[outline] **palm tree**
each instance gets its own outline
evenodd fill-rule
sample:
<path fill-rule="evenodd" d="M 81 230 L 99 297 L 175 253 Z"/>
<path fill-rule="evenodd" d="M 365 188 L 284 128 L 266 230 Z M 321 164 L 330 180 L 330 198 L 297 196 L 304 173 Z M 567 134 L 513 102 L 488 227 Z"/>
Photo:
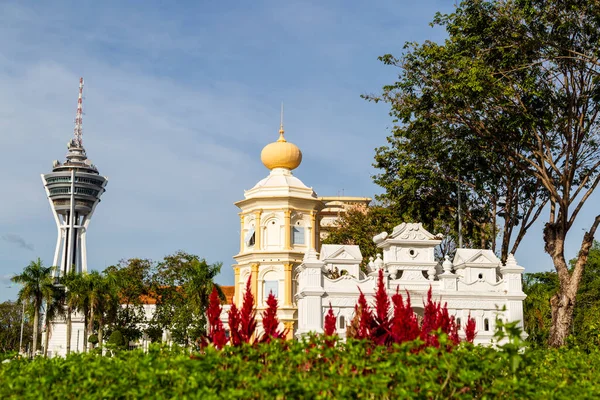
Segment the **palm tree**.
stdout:
<path fill-rule="evenodd" d="M 117 286 L 113 274 L 108 274 L 102 275 L 96 271 L 92 271 L 89 276 L 91 285 L 89 297 L 90 303 L 90 315 L 88 331 L 91 333 L 94 321 L 98 320 L 98 342 L 101 353 L 102 347 L 104 327 L 107 314 L 113 312 L 118 307 Z"/>
<path fill-rule="evenodd" d="M 66 355 L 70 354 L 71 349 L 72 327 L 72 316 L 73 312 L 82 312 L 86 317 L 85 322 L 87 322 L 87 315 L 89 306 L 88 297 L 89 290 L 88 289 L 86 279 L 83 274 L 79 274 L 73 271 L 72 271 L 65 275 L 63 279 L 65 287 L 66 322 L 67 326 L 66 349 Z M 86 330 L 87 324 L 83 324 Z"/>
<path fill-rule="evenodd" d="M 53 291 L 49 292 L 48 295 L 45 299 L 45 321 L 46 327 L 44 343 L 45 343 L 44 350 L 44 357 L 47 357 L 49 340 L 52 332 L 52 322 L 58 318 L 65 318 L 64 297 L 64 291 L 59 286 L 54 286 Z"/>
<path fill-rule="evenodd" d="M 31 304 L 33 311 L 33 345 L 32 349 L 34 356 L 37 351 L 37 346 L 39 330 L 39 323 L 40 311 L 43 301 L 53 290 L 53 284 L 52 273 L 55 267 L 44 267 L 40 257 L 37 261 L 33 261 L 24 269 L 22 273 L 11 278 L 12 282 L 22 285 L 19 295 L 19 300 Z"/>

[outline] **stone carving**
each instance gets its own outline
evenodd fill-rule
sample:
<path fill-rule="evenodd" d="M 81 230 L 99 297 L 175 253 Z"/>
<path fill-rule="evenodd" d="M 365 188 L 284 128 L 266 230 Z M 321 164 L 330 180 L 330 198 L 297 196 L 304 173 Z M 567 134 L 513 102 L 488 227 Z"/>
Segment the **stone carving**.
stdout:
<path fill-rule="evenodd" d="M 444 274 L 451 274 L 452 272 L 453 265 L 451 261 L 450 260 L 448 255 L 445 255 L 445 259 L 442 265 L 444 272 Z"/>
<path fill-rule="evenodd" d="M 420 270 L 404 270 L 401 279 L 403 281 L 427 281 L 427 279 L 423 276 L 423 272 Z"/>

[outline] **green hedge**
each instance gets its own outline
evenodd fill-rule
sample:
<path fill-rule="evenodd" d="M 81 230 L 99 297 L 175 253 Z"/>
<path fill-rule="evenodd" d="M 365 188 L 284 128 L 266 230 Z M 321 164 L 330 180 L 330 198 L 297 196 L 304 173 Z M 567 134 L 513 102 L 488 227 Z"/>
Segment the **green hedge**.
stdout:
<path fill-rule="evenodd" d="M 500 350 L 462 345 L 448 352 L 430 348 L 416 353 L 415 344 L 407 344 L 389 349 L 370 346 L 362 342 L 354 342 L 328 349 L 316 338 L 310 342 L 276 342 L 255 347 L 228 348 L 221 353 L 210 348 L 192 358 L 182 350 L 169 350 L 153 347 L 147 354 L 140 351 L 121 352 L 113 357 L 101 357 L 88 354 L 74 354 L 66 358 L 17 360 L 0 365 L 0 398 L 84 399 L 89 398 L 310 398 L 320 399 L 343 398 L 517 398 L 563 399 L 600 398 L 600 384 L 596 375 L 600 368 L 600 352 L 585 353 L 576 349 L 562 350 L 531 350 L 519 352 L 510 347 Z"/>

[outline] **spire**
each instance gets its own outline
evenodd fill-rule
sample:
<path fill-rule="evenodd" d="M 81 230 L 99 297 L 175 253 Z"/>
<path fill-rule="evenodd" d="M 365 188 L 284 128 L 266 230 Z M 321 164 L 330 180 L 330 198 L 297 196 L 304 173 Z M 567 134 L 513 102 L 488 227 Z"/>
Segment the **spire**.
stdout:
<path fill-rule="evenodd" d="M 82 104 L 84 80 L 81 76 L 79 83 L 79 92 L 77 108 L 76 117 L 75 119 L 74 138 L 72 142 L 76 147 L 83 147 L 82 138 Z"/>
<path fill-rule="evenodd" d="M 283 122 L 284 110 L 283 101 L 281 104 L 280 124 L 280 128 L 279 132 L 280 136 L 278 140 L 278 142 L 284 142 L 286 141 L 284 137 L 284 131 Z"/>

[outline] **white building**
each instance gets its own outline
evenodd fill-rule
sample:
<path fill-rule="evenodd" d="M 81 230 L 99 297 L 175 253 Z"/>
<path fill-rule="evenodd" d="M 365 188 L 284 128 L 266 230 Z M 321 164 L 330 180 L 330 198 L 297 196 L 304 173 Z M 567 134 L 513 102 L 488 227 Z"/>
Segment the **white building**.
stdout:
<path fill-rule="evenodd" d="M 372 238 L 383 253 L 368 263 L 369 274 L 360 271 L 362 256 L 358 246 L 340 245 L 319 245 L 318 219 L 324 206 L 315 193 L 291 173 L 300 165 L 302 155 L 298 147 L 286 141 L 282 126 L 278 141 L 267 145 L 261 153 L 261 161 L 270 170 L 270 174 L 245 193 L 244 199 L 235 204 L 241 209 L 240 253 L 235 256 L 235 289 L 234 302 L 241 307 L 246 280 L 250 277 L 259 317 L 270 291 L 277 297 L 280 305 L 279 317 L 292 336 L 298 337 L 309 332 L 322 332 L 325 315 L 331 305 L 338 319 L 338 332 L 344 338 L 347 324 L 352 320 L 360 289 L 369 299 L 375 294 L 378 271 L 383 270 L 387 289 L 390 296 L 399 289 L 401 293 L 409 292 L 414 312 L 422 315 L 424 299 L 430 287 L 435 299 L 447 303 L 449 312 L 464 325 L 469 315 L 476 320 L 476 343 L 490 343 L 494 332 L 496 319 L 519 322 L 522 328 L 522 302 L 526 296 L 522 290 L 521 278 L 524 270 L 511 254 L 504 266 L 491 250 L 458 249 L 452 263 L 448 258 L 442 263 L 435 260 L 434 249 L 443 239 L 428 232 L 419 223 L 401 223 L 390 234 L 384 232 Z"/>

